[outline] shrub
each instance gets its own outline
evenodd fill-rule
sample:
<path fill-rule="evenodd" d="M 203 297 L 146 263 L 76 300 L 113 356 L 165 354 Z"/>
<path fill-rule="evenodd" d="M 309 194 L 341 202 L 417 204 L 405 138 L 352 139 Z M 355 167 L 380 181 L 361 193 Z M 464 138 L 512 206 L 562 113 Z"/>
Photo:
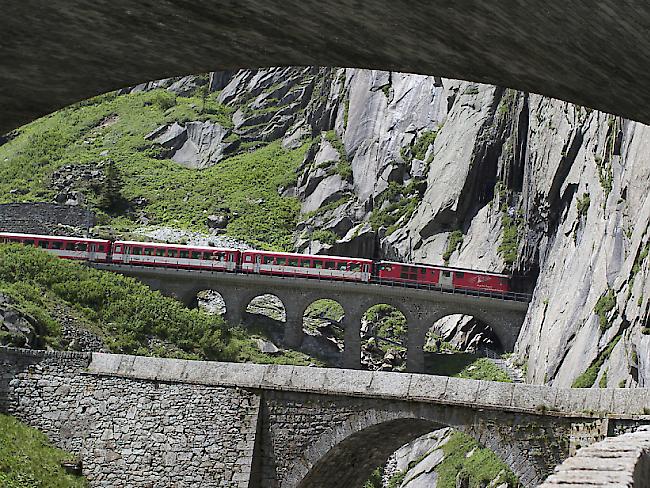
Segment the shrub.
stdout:
<path fill-rule="evenodd" d="M 334 244 L 339 237 L 333 232 L 329 230 L 322 230 L 320 229 L 315 231 L 311 235 L 311 239 L 318 241 L 324 244 Z"/>
<path fill-rule="evenodd" d="M 590 205 L 590 197 L 589 193 L 583 193 L 582 197 L 577 199 L 577 210 L 579 218 L 586 216 Z"/>
<path fill-rule="evenodd" d="M 463 234 L 461 230 L 455 230 L 449 235 L 447 243 L 447 247 L 443 255 L 443 259 L 446 265 L 455 251 L 460 249 L 463 243 L 464 239 Z"/>
<path fill-rule="evenodd" d="M 600 297 L 597 302 L 594 308 L 594 313 L 598 316 L 600 329 L 603 331 L 607 329 L 610 325 L 608 318 L 609 313 L 613 310 L 616 305 L 616 298 L 612 289 L 610 289 Z"/>

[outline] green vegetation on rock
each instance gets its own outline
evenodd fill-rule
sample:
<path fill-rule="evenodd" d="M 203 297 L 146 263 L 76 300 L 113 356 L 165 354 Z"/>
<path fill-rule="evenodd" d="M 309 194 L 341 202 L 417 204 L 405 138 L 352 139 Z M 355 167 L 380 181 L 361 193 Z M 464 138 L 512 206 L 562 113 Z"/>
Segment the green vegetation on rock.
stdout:
<path fill-rule="evenodd" d="M 481 446 L 471 437 L 460 432 L 452 432 L 448 442 L 441 446 L 446 458 L 434 469 L 438 475 L 437 488 L 456 488 L 456 477 L 464 478 L 468 481 L 467 488 L 481 488 L 491 482 L 494 487 L 506 482 L 511 488 L 520 486 L 519 481 L 512 471 L 498 458 L 494 452 Z"/>
<path fill-rule="evenodd" d="M 577 199 L 576 205 L 577 209 L 578 217 L 581 218 L 587 215 L 587 212 L 590 206 L 590 197 L 589 193 L 585 192 L 581 197 Z"/>
<path fill-rule="evenodd" d="M 334 244 L 338 238 L 338 237 L 333 231 L 319 229 L 314 231 L 311 235 L 311 240 L 318 241 L 324 244 Z"/>
<path fill-rule="evenodd" d="M 463 234 L 461 230 L 454 230 L 449 236 L 447 242 L 447 247 L 443 255 L 444 264 L 448 264 L 450 259 L 454 252 L 460 249 L 463 243 L 464 238 Z"/>
<path fill-rule="evenodd" d="M 66 473 L 59 463 L 65 461 L 72 461 L 73 457 L 69 454 L 52 446 L 46 436 L 37 430 L 28 426 L 9 416 L 0 413 L 0 486 L 7 488 L 77 488 L 89 486 L 85 478 Z"/>
<path fill-rule="evenodd" d="M 594 313 L 598 316 L 600 329 L 603 331 L 607 329 L 611 324 L 611 323 L 608 317 L 609 313 L 613 310 L 616 305 L 616 297 L 612 289 L 608 289 L 608 291 L 602 295 L 598 300 L 594 308 Z"/>
<path fill-rule="evenodd" d="M 386 234 L 388 235 L 397 230 L 397 223 L 401 221 L 405 222 L 409 220 L 417 208 L 422 199 L 427 185 L 426 181 L 417 179 L 412 181 L 406 186 L 394 182 L 390 182 L 388 187 L 376 200 L 374 204 L 375 209 L 370 216 L 369 221 L 374 231 L 382 227 L 387 227 Z M 384 202 L 389 202 L 388 205 L 382 208 Z"/>
<path fill-rule="evenodd" d="M 595 384 L 598 373 L 604 363 L 610 356 L 614 348 L 622 337 L 620 334 L 615 337 L 605 349 L 601 352 L 587 369 L 586 371 L 576 378 L 572 384 L 572 388 L 590 388 Z"/>

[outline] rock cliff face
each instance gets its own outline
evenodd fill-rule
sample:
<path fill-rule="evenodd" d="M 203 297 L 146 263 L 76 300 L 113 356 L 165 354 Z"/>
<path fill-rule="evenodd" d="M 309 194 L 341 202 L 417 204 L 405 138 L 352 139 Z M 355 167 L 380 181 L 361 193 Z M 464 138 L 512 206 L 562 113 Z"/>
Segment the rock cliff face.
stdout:
<path fill-rule="evenodd" d="M 650 136 L 646 126 L 556 100 L 480 84 L 415 75 L 353 69 L 313 68 L 276 68 L 161 81 L 154 84 L 183 94 L 203 85 L 220 93 L 219 100 L 236 108 L 230 141 L 248 147 L 280 138 L 288 148 L 314 138 L 293 187 L 279 189 L 285 194 L 299 196 L 303 206 L 295 244 L 303 252 L 360 255 L 513 272 L 521 288 L 535 291 L 516 349 L 516 359 L 526 369 L 529 382 L 568 386 L 648 386 L 650 376 L 650 329 L 647 323 L 649 291 L 647 287 L 650 209 L 650 165 L 646 160 Z M 198 155 L 196 167 L 204 166 L 206 160 Z M 213 149 L 202 147 L 203 154 L 214 154 Z"/>

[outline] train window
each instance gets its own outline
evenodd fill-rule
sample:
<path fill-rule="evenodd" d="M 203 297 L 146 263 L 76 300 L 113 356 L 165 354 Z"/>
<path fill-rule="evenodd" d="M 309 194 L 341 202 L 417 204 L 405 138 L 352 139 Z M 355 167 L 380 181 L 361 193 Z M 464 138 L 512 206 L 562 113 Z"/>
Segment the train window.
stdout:
<path fill-rule="evenodd" d="M 300 264 L 302 268 L 303 267 L 311 267 L 311 260 L 302 259 Z"/>
<path fill-rule="evenodd" d="M 336 263 L 332 261 L 326 261 L 325 264 L 325 269 L 336 269 Z"/>
<path fill-rule="evenodd" d="M 298 259 L 296 258 L 289 258 L 288 261 L 288 265 L 291 266 L 297 267 L 298 265 Z"/>
<path fill-rule="evenodd" d="M 74 251 L 75 249 L 74 243 L 70 242 L 69 242 L 65 244 L 65 250 L 70 251 Z"/>
<path fill-rule="evenodd" d="M 142 248 L 136 246 L 132 248 L 132 254 L 135 255 L 141 255 L 142 253 Z"/>
<path fill-rule="evenodd" d="M 48 247 L 48 242 L 46 241 L 39 241 L 39 243 L 38 243 L 40 248 L 47 249 Z"/>
<path fill-rule="evenodd" d="M 122 251 L 122 246 L 116 246 L 115 249 L 115 253 L 121 253 Z"/>
<path fill-rule="evenodd" d="M 32 246 L 34 245 L 34 240 L 28 239 L 29 240 L 25 240 L 24 243 L 25 245 Z"/>
<path fill-rule="evenodd" d="M 465 277 L 464 276 L 464 272 L 456 272 L 456 277 L 461 278 Z"/>
<path fill-rule="evenodd" d="M 194 259 L 201 259 L 201 252 L 197 251 L 192 251 L 191 254 L 191 258 Z"/>
<path fill-rule="evenodd" d="M 63 247 L 63 243 L 61 242 L 53 242 L 51 248 L 57 250 L 61 250 Z"/>
<path fill-rule="evenodd" d="M 424 275 L 426 274 L 426 270 L 425 268 L 421 268 L 421 274 Z"/>
<path fill-rule="evenodd" d="M 156 256 L 159 257 L 163 257 L 165 253 L 165 249 L 163 248 L 156 248 L 155 253 Z"/>
<path fill-rule="evenodd" d="M 154 251 L 153 248 L 144 248 L 143 253 L 145 255 L 150 256 L 154 255 Z"/>
<path fill-rule="evenodd" d="M 174 249 L 167 251 L 167 256 L 169 257 L 176 258 L 178 255 L 178 251 Z"/>
<path fill-rule="evenodd" d="M 87 244 L 85 243 L 78 243 L 76 246 L 76 250 L 85 252 L 87 249 Z"/>
<path fill-rule="evenodd" d="M 249 262 L 252 260 L 252 257 L 249 255 L 246 256 L 246 261 Z"/>
<path fill-rule="evenodd" d="M 180 257 L 181 259 L 185 259 L 189 258 L 189 251 L 187 250 L 180 250 Z"/>
<path fill-rule="evenodd" d="M 273 264 L 274 260 L 274 257 L 272 256 L 264 256 L 263 260 L 263 264 Z"/>
<path fill-rule="evenodd" d="M 361 265 L 358 263 L 350 263 L 350 271 L 356 272 L 360 272 L 361 270 Z"/>
<path fill-rule="evenodd" d="M 322 269 L 323 267 L 323 261 L 319 260 L 314 260 L 314 268 L 318 269 Z"/>
<path fill-rule="evenodd" d="M 443 271 L 443 276 L 446 277 L 450 277 L 451 275 L 452 274 L 448 271 Z"/>
<path fill-rule="evenodd" d="M 203 252 L 202 257 L 203 260 L 211 260 L 211 256 L 212 256 L 210 252 Z"/>
<path fill-rule="evenodd" d="M 285 266 L 287 261 L 287 258 L 283 257 L 278 257 L 276 260 L 276 262 L 278 265 Z"/>

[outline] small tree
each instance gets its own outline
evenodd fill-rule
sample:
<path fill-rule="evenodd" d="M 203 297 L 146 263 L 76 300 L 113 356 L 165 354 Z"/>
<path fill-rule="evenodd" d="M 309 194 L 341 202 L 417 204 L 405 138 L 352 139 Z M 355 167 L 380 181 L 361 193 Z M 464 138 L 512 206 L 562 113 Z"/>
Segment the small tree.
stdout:
<path fill-rule="evenodd" d="M 121 205 L 123 198 L 121 193 L 123 186 L 123 182 L 118 169 L 114 161 L 109 160 L 104 169 L 104 178 L 99 190 L 99 196 L 98 207 L 103 210 L 108 212 L 117 208 Z"/>

